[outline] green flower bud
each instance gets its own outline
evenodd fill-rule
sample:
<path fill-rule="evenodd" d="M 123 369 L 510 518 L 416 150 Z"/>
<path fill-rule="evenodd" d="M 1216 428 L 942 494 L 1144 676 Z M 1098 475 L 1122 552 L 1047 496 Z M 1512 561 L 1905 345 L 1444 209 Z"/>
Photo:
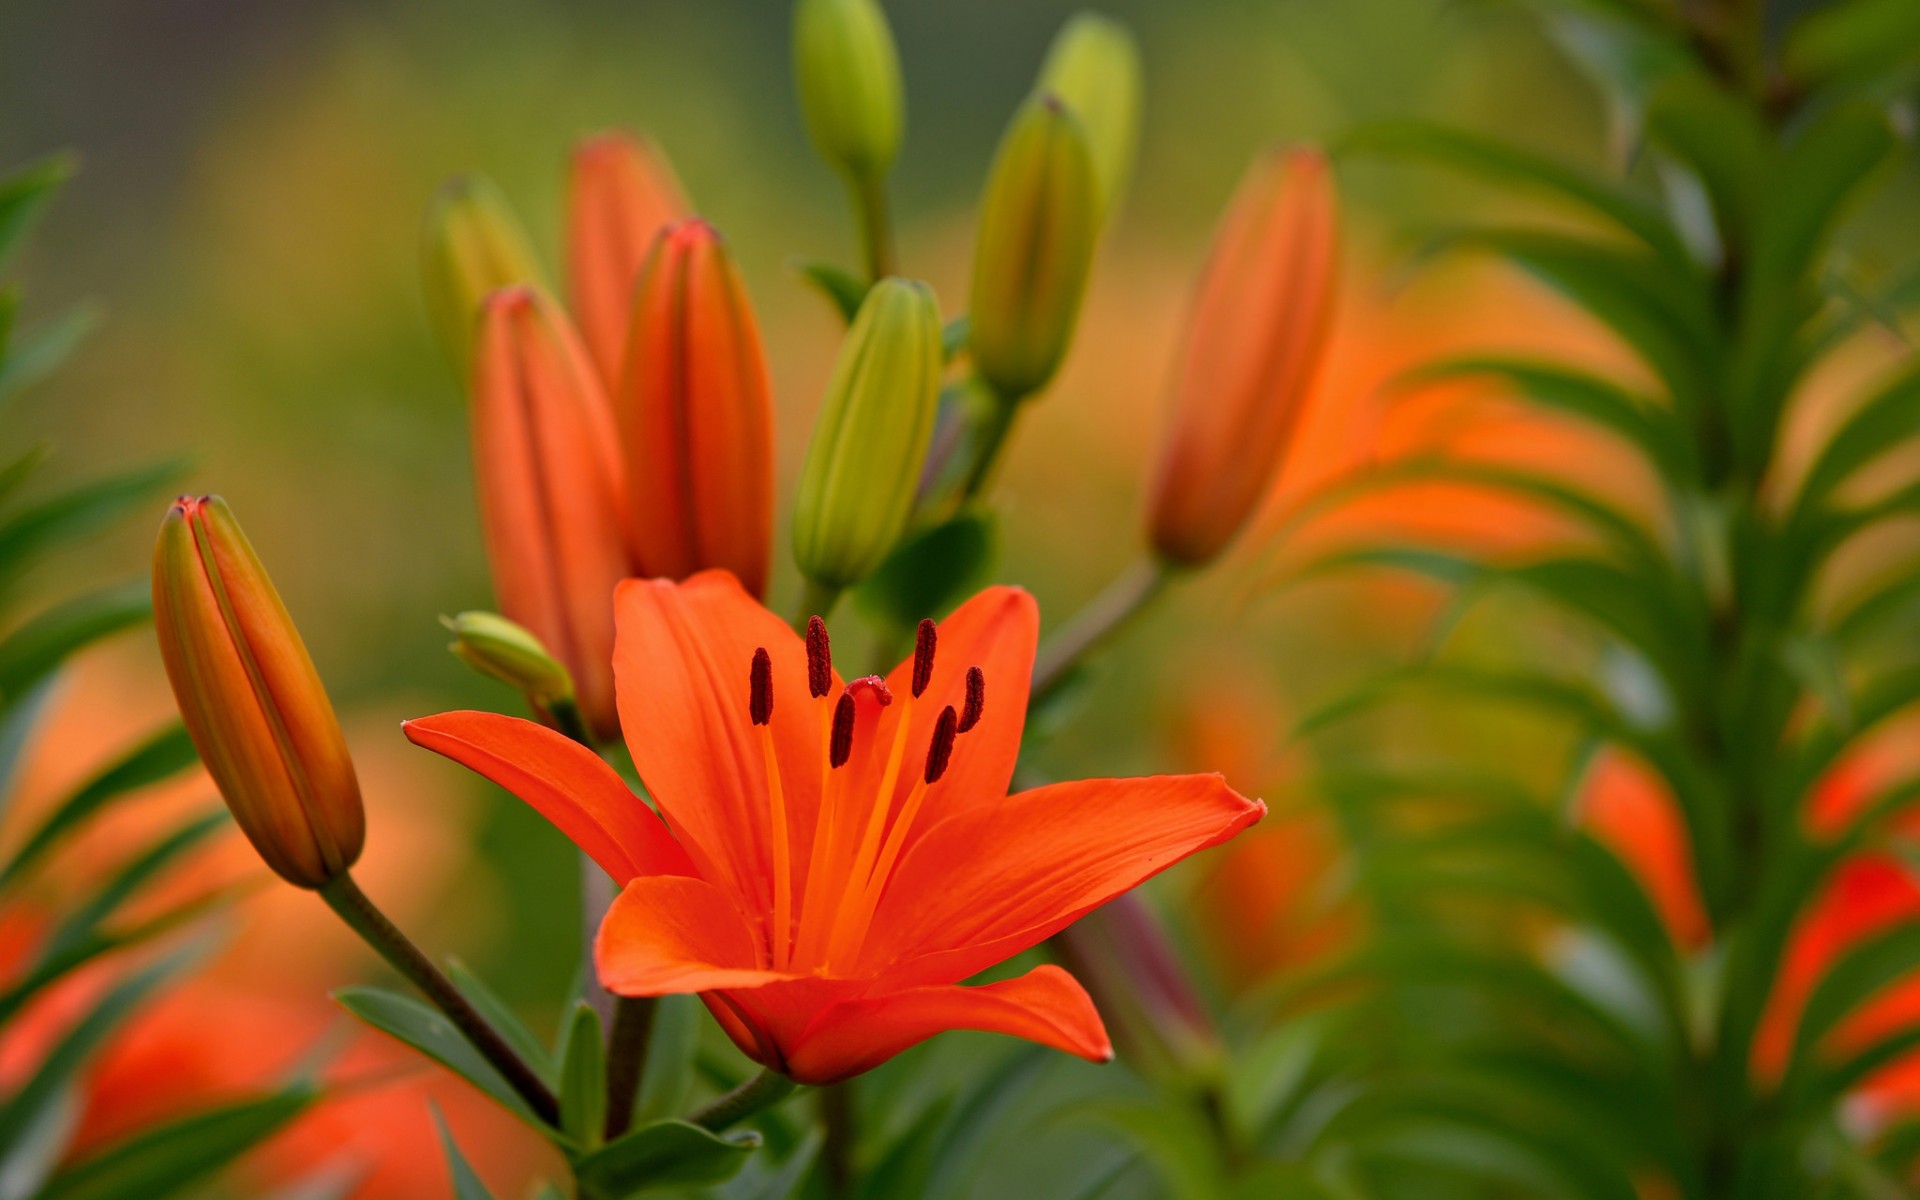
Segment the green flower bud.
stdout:
<path fill-rule="evenodd" d="M 970 316 L 970 349 L 977 373 L 1002 397 L 1019 398 L 1041 389 L 1055 373 L 1070 342 L 1087 279 L 1098 226 L 1100 202 L 1090 150 L 1078 118 L 1050 93 L 1028 101 L 1017 114 L 1000 144 L 983 199 L 973 276 Z"/>
<path fill-rule="evenodd" d="M 573 702 L 574 686 L 567 668 L 553 657 L 542 642 L 526 628 L 492 612 L 472 611 L 441 619 L 455 637 L 448 649 L 478 673 L 501 681 L 524 693 L 532 703 L 543 709 Z"/>
<path fill-rule="evenodd" d="M 840 170 L 855 178 L 870 179 L 884 175 L 898 151 L 903 125 L 904 102 L 897 52 L 884 14 L 876 0 L 799 0 L 794 13 L 793 40 L 796 79 L 802 111 L 811 137 L 822 156 Z"/>
<path fill-rule="evenodd" d="M 438 190 L 429 206 L 425 227 L 424 280 L 429 312 L 443 346 L 463 377 L 471 371 L 481 301 L 496 289 L 517 284 L 541 284 L 543 275 L 524 232 L 500 191 L 481 175 L 464 175 L 449 180 Z"/>
<path fill-rule="evenodd" d="M 1039 76 L 1038 89 L 1058 96 L 1079 118 L 1085 131 L 1102 199 L 1103 220 L 1117 208 L 1130 176 L 1138 142 L 1141 102 L 1141 72 L 1138 48 L 1132 35 L 1123 24 L 1097 13 L 1083 12 L 1073 16 L 1055 37 Z"/>
<path fill-rule="evenodd" d="M 931 437 L 942 368 L 940 312 L 932 290 L 923 283 L 888 278 L 873 286 L 862 304 L 838 355 L 799 483 L 794 520 L 794 550 L 799 567 L 809 580 L 825 588 L 840 589 L 858 582 L 878 566 L 898 540 L 910 515 Z"/>

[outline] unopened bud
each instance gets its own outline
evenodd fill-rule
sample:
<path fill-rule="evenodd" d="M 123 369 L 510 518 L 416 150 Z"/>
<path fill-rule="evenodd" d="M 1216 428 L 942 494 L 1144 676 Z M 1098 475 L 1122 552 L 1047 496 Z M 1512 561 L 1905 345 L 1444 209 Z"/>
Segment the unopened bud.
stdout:
<path fill-rule="evenodd" d="M 649 139 L 608 131 L 582 140 L 575 148 L 570 165 L 567 234 L 568 286 L 573 315 L 606 386 L 613 389 L 619 378 L 635 279 L 660 229 L 687 214 L 687 204 L 667 160 Z"/>
<path fill-rule="evenodd" d="M 1101 193 L 1103 219 L 1110 217 L 1119 204 L 1130 177 L 1137 147 L 1141 104 L 1141 71 L 1138 47 L 1126 26 L 1098 13 L 1082 12 L 1071 18 L 1054 39 L 1039 76 L 1039 90 L 1057 95 L 1081 120 Z"/>
<path fill-rule="evenodd" d="M 925 284 L 889 278 L 881 281 L 867 295 L 845 339 L 831 377 L 798 486 L 794 520 L 794 549 L 799 568 L 810 580 L 836 589 L 851 586 L 872 571 L 893 548 L 909 518 L 932 433 L 942 365 L 939 309 L 933 293 Z"/>
<path fill-rule="evenodd" d="M 366 823 L 356 776 L 335 712 L 301 639 L 269 577 L 224 502 L 216 497 L 181 498 L 169 509 L 157 541 L 152 578 L 156 633 L 180 713 L 205 765 L 241 829 L 267 864 L 288 882 L 319 889 L 352 866 L 362 851 Z"/>
<path fill-rule="evenodd" d="M 970 349 L 977 373 L 1003 398 L 1017 399 L 1042 389 L 1055 373 L 1071 341 L 1088 275 L 1100 218 L 1100 196 L 1087 140 L 1077 117 L 1056 97 L 1044 94 L 1027 102 L 1015 117 L 998 150 L 983 199 L 973 275 L 970 314 Z"/>
<path fill-rule="evenodd" d="M 873 179 L 885 174 L 897 153 L 902 134 L 904 105 L 897 51 L 884 14 L 876 0 L 799 0 L 794 11 L 793 42 L 795 75 L 802 110 L 811 137 L 822 157 L 844 173 L 856 179 Z"/>
<path fill-rule="evenodd" d="M 1173 407 L 1149 510 L 1151 544 L 1164 561 L 1198 567 L 1220 554 L 1272 490 L 1329 340 L 1337 275 L 1338 205 L 1326 159 L 1315 149 L 1301 148 L 1265 156 L 1248 171 L 1224 216 L 1188 318 L 1175 369 Z"/>
<path fill-rule="evenodd" d="M 441 619 L 444 626 L 455 636 L 448 649 L 478 673 L 499 680 L 525 694 L 530 702 L 544 710 L 573 700 L 573 685 L 570 673 L 529 630 L 497 614 L 483 611 L 470 611 Z"/>
<path fill-rule="evenodd" d="M 424 281 L 429 312 L 443 346 L 463 377 L 470 368 L 482 301 L 492 291 L 515 284 L 539 284 L 543 276 L 522 227 L 498 188 L 481 175 L 463 175 L 446 181 L 430 203 L 425 226 Z"/>

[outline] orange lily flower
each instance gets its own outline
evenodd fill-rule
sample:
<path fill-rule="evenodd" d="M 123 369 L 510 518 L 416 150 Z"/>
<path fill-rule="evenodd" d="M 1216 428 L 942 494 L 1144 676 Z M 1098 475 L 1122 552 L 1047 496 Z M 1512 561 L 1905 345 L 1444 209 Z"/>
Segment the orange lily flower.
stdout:
<path fill-rule="evenodd" d="M 482 527 L 498 602 L 506 616 L 531 630 L 573 674 L 581 713 L 597 735 L 611 736 L 617 727 L 611 666 L 614 587 L 631 572 L 622 518 L 626 492 L 615 445 L 614 422 L 607 399 L 576 332 L 555 303 L 532 287 L 518 286 L 495 291 L 483 302 L 473 388 L 472 439 Z"/>
<path fill-rule="evenodd" d="M 867 1070 L 944 1029 L 1006 1032 L 1100 1062 L 1112 1056 L 1106 1030 L 1086 993 L 1067 971 L 1045 964 L 1015 978 L 972 988 L 958 983 L 1019 953 L 1186 856 L 1232 837 L 1266 812 L 1214 774 L 1068 782 L 1007 796 L 1023 726 L 1039 618 L 1032 597 L 1014 588 L 990 588 L 937 625 L 923 622 L 914 656 L 887 676 L 843 682 L 833 670 L 825 627 L 816 620 L 804 642 L 724 572 L 704 572 L 682 583 L 631 580 L 618 591 L 616 658 L 622 717 L 636 765 L 661 810 L 657 818 L 595 754 L 536 724 L 487 713 L 457 711 L 406 723 L 407 737 L 513 790 L 571 837 L 624 887 L 596 939 L 597 972 L 610 991 L 637 996 L 697 992 L 744 1054 L 803 1083 L 826 1084 Z"/>
<path fill-rule="evenodd" d="M 763 594 L 769 565 L 774 489 L 770 387 L 758 327 L 743 284 L 717 231 L 696 218 L 667 227 L 655 240 L 636 283 L 622 378 L 617 398 L 626 465 L 631 485 L 631 538 L 642 574 L 680 578 L 711 567 L 733 571 L 754 595 Z"/>
<path fill-rule="evenodd" d="M 618 382 L 627 329 L 626 321 L 635 280 L 658 230 L 686 214 L 689 208 L 670 167 L 651 140 L 607 131 L 582 140 L 572 154 L 569 178 L 567 258 L 570 307 L 602 379 L 610 389 Z"/>

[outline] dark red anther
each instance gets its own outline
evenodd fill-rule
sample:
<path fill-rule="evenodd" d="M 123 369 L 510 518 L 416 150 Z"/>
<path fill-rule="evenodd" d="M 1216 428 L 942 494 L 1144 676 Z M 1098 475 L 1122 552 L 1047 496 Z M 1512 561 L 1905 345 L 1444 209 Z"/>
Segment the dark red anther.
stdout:
<path fill-rule="evenodd" d="M 750 671 L 750 715 L 754 726 L 766 725 L 770 722 L 773 706 L 772 667 L 770 654 L 762 647 L 755 650 Z"/>
<path fill-rule="evenodd" d="M 916 699 L 924 693 L 930 682 L 933 669 L 936 645 L 936 625 L 931 619 L 922 619 L 917 629 L 912 678 L 912 694 Z"/>
<path fill-rule="evenodd" d="M 966 733 L 976 726 L 983 715 L 985 699 L 985 678 L 983 669 L 976 665 L 969 668 L 965 677 L 965 698 L 957 729 L 959 733 Z"/>
<path fill-rule="evenodd" d="M 832 768 L 837 769 L 845 765 L 850 757 L 853 741 L 855 713 L 855 702 L 851 690 L 842 693 L 834 709 L 829 741 L 829 761 Z"/>
<path fill-rule="evenodd" d="M 957 732 L 958 715 L 950 704 L 943 709 L 936 723 L 927 755 L 924 778 L 926 783 L 930 785 L 939 781 L 949 765 Z"/>
<path fill-rule="evenodd" d="M 805 639 L 808 667 L 809 691 L 814 699 L 824 698 L 832 688 L 832 668 L 830 642 L 827 629 L 822 618 L 816 614 L 809 619 Z"/>

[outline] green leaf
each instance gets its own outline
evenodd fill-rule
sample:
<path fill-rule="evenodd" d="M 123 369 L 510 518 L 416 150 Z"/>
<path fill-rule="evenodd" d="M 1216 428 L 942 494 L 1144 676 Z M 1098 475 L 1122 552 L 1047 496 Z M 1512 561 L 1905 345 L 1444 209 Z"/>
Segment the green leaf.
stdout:
<path fill-rule="evenodd" d="M 1757 199 L 1773 137 L 1746 99 L 1734 95 L 1704 71 L 1691 69 L 1670 73 L 1649 95 L 1646 123 L 1649 137 L 1695 174 L 1711 199 L 1723 244 L 1740 244 L 1749 236 L 1753 202 Z"/>
<path fill-rule="evenodd" d="M 1663 381 L 1681 413 L 1699 413 L 1710 393 L 1722 347 L 1707 296 L 1695 280 L 1676 273 L 1653 256 L 1551 233 L 1513 230 L 1487 230 L 1464 233 L 1445 240 L 1454 245 L 1499 254 L 1567 297 L 1617 334 Z"/>
<path fill-rule="evenodd" d="M 1517 147 L 1464 131 L 1413 119 L 1366 124 L 1336 145 L 1338 154 L 1359 153 L 1406 159 L 1423 159 L 1463 171 L 1493 183 L 1527 188 L 1569 202 L 1604 219 L 1663 256 L 1684 264 L 1687 252 L 1657 207 L 1612 183 Z"/>
<path fill-rule="evenodd" d="M 149 882 L 158 877 L 217 830 L 227 827 L 228 814 L 221 809 L 189 822 L 147 848 L 118 870 L 107 883 L 64 918 L 48 941 L 47 955 L 52 956 L 83 943 L 124 903 Z"/>
<path fill-rule="evenodd" d="M 48 447 L 43 444 L 34 447 L 0 467 L 0 504 L 9 501 L 19 489 L 45 461 L 48 455 Z"/>
<path fill-rule="evenodd" d="M 76 162 L 73 156 L 62 154 L 49 157 L 13 173 L 0 183 L 0 266 L 4 266 L 16 251 L 24 237 L 43 212 L 59 189 L 74 173 Z"/>
<path fill-rule="evenodd" d="M 116 800 L 157 783 L 187 769 L 197 761 L 197 752 L 184 727 L 176 723 L 157 733 L 91 778 L 62 802 L 22 843 L 18 852 L 0 870 L 0 887 L 6 887 L 55 846 L 61 837 Z"/>
<path fill-rule="evenodd" d="M 200 1182 L 292 1122 L 318 1098 L 313 1090 L 299 1088 L 215 1108 L 145 1130 L 94 1154 L 56 1176 L 36 1200 L 165 1200 Z"/>
<path fill-rule="evenodd" d="M 844 322 L 850 324 L 859 310 L 868 289 L 866 280 L 834 264 L 817 261 L 798 261 L 794 265 L 801 278 L 821 293 L 834 307 Z"/>
<path fill-rule="evenodd" d="M 437 1105 L 431 1107 L 444 1154 L 448 1163 L 454 1200 L 494 1200 L 492 1194 L 463 1155 Z"/>
<path fill-rule="evenodd" d="M 574 1162 L 574 1169 L 583 1200 L 611 1200 L 655 1189 L 707 1187 L 723 1183 L 739 1172 L 761 1140 L 757 1133 L 747 1132 L 727 1139 L 683 1120 L 666 1120 L 647 1125 Z"/>
<path fill-rule="evenodd" d="M 562 1130 L 582 1147 L 590 1149 L 600 1144 L 606 1124 L 607 1076 L 602 1026 L 598 1012 L 590 1004 L 582 1003 L 575 1007 L 566 1039 L 560 1078 L 560 1117 Z"/>
<path fill-rule="evenodd" d="M 635 1109 L 636 1120 L 641 1123 L 674 1115 L 684 1110 L 693 1085 L 702 1009 L 700 1001 L 691 994 L 658 997 Z"/>
<path fill-rule="evenodd" d="M 942 617 L 989 578 L 999 547 L 998 520 L 990 511 L 967 509 L 949 519 L 916 532 L 903 540 L 855 593 L 856 604 L 873 619 L 895 629 L 912 629 L 924 617 Z"/>
<path fill-rule="evenodd" d="M 0 362 L 0 403 L 42 380 L 62 364 L 99 323 L 98 313 L 94 309 L 83 307 L 38 325 L 26 334 L 16 337 Z"/>
<path fill-rule="evenodd" d="M 1104 1127 L 1121 1135 L 1126 1145 L 1147 1160 L 1173 1200 L 1212 1200 L 1224 1193 L 1227 1177 L 1212 1133 L 1195 1108 L 1119 1099 L 1100 1099 L 1068 1105 L 1055 1114 L 1057 1120 Z"/>
<path fill-rule="evenodd" d="M 60 544 L 97 532 L 128 513 L 151 503 L 156 493 L 183 471 L 182 463 L 171 462 L 147 466 L 90 482 L 20 510 L 0 524 L 0 565 L 13 574 L 21 570 L 28 560 Z"/>
<path fill-rule="evenodd" d="M 1823 1040 L 1852 1012 L 1887 986 L 1920 969 L 1920 926 L 1903 923 L 1853 945 L 1830 967 L 1809 996 L 1796 1029 L 1790 1072 L 1812 1070 Z"/>
<path fill-rule="evenodd" d="M 1863 79 L 1920 63 L 1920 7 L 1907 0 L 1843 0 L 1813 9 L 1794 26 L 1787 39 L 1784 60 L 1789 75 L 1802 80 Z"/>
<path fill-rule="evenodd" d="M 92 643 L 146 621 L 151 615 L 151 595 L 148 585 L 141 582 L 93 593 L 45 611 L 0 642 L 0 705 L 13 705 L 53 673 L 68 657 Z"/>
<path fill-rule="evenodd" d="M 862 1173 L 857 1194 L 865 1200 L 888 1200 L 893 1197 L 928 1195 L 934 1162 L 943 1128 L 952 1105 L 951 1097 L 938 1097 L 922 1109 L 907 1128 L 891 1141 L 871 1170 Z"/>
<path fill-rule="evenodd" d="M 93 1054 L 120 1025 L 168 977 L 183 967 L 194 954 L 180 951 L 122 980 L 87 1011 L 83 1017 L 54 1044 L 22 1086 L 0 1106 L 0 1158 L 10 1156 L 24 1135 L 36 1125 L 45 1107 L 60 1102 L 63 1090 L 74 1081 Z"/>
<path fill-rule="evenodd" d="M 1397 386 L 1413 387 L 1481 376 L 1499 378 L 1537 404 L 1581 419 L 1614 434 L 1641 452 L 1670 487 L 1698 481 L 1700 469 L 1692 441 L 1672 413 L 1653 399 L 1638 397 L 1622 386 L 1597 375 L 1557 363 L 1498 356 L 1461 356 L 1424 364 L 1403 375 Z"/>
<path fill-rule="evenodd" d="M 459 959 L 448 959 L 447 974 L 458 990 L 505 1040 L 513 1051 L 550 1085 L 558 1080 L 558 1065 L 552 1052 L 511 1008 Z"/>
<path fill-rule="evenodd" d="M 465 1038 L 444 1014 L 424 1003 L 407 996 L 374 987 L 350 987 L 334 991 L 333 998 L 356 1017 L 376 1029 L 406 1043 L 463 1078 L 534 1128 L 550 1133 L 491 1064 Z"/>
<path fill-rule="evenodd" d="M 1920 432 L 1920 366 L 1909 366 L 1885 382 L 1844 420 L 1821 449 L 1806 473 L 1795 506 L 1803 511 L 1829 504 L 1833 491 L 1869 462 Z"/>

